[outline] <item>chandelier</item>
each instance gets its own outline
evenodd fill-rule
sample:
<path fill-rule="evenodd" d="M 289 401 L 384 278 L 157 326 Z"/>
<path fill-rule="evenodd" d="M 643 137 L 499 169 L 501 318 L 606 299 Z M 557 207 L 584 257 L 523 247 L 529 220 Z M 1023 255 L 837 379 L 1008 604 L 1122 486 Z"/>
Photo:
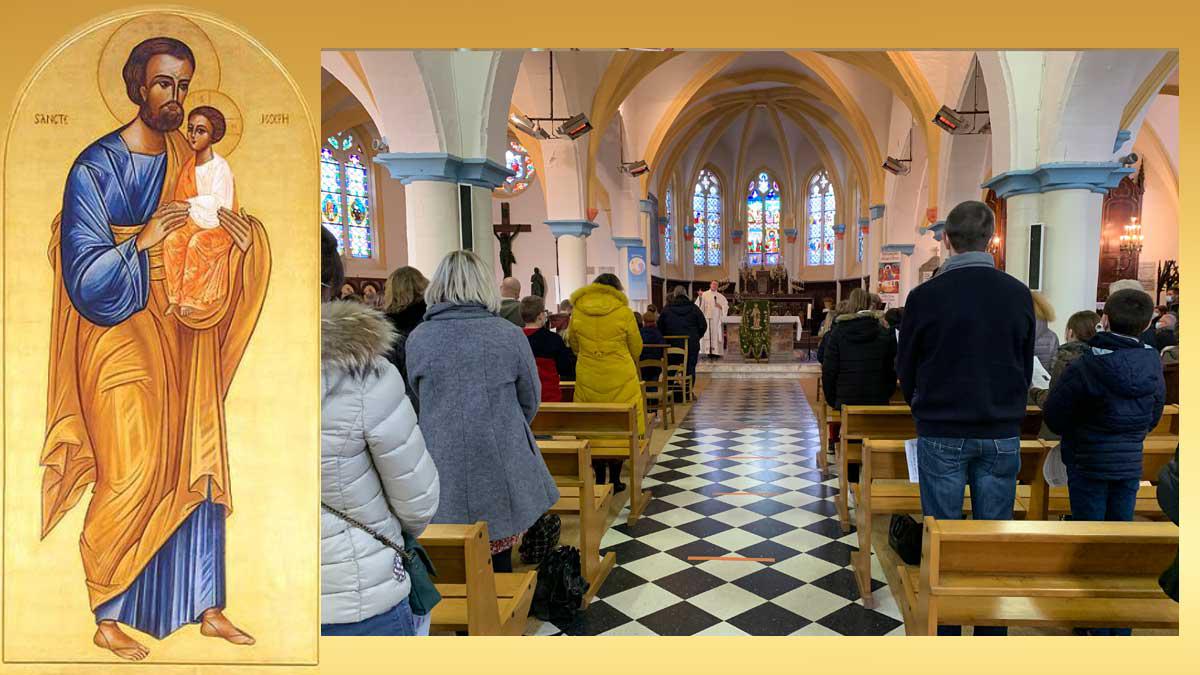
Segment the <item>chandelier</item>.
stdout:
<path fill-rule="evenodd" d="M 1137 254 L 1142 251 L 1144 238 L 1141 225 L 1138 222 L 1138 218 L 1135 216 L 1130 218 L 1130 224 L 1124 226 L 1124 232 L 1120 237 L 1120 248 L 1121 252 L 1131 254 Z"/>

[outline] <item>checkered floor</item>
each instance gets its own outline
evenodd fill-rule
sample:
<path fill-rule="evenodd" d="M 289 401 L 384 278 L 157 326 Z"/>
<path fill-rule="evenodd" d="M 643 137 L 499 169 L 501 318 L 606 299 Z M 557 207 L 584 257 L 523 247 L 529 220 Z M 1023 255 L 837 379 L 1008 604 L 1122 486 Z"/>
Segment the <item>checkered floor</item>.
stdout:
<path fill-rule="evenodd" d="M 833 500 L 837 476 L 820 474 L 816 459 L 819 443 L 816 421 L 799 384 L 793 380 L 738 380 L 712 382 L 664 448 L 646 484 L 655 497 L 635 527 L 627 526 L 623 512 L 601 542 L 605 551 L 616 551 L 617 565 L 589 609 L 571 626 L 541 625 L 537 634 L 608 635 L 903 635 L 901 615 L 877 565 L 872 571 L 877 610 L 862 608 L 849 562 L 857 537 L 841 533 Z M 732 558 L 724 560 L 699 560 L 695 558 Z"/>

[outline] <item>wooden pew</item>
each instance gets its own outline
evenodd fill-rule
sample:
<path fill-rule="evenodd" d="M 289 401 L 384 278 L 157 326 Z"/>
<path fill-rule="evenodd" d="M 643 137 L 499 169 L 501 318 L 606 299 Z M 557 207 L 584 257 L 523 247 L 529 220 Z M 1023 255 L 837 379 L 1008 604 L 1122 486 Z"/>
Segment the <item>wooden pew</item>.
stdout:
<path fill-rule="evenodd" d="M 668 335 L 663 337 L 670 346 L 665 352 L 668 358 L 669 373 L 668 377 L 672 391 L 680 391 L 683 404 L 691 403 L 695 397 L 695 384 L 694 377 L 688 374 L 687 367 L 690 337 L 680 335 Z"/>
<path fill-rule="evenodd" d="M 1179 443 L 1178 436 L 1148 436 L 1143 443 L 1143 464 L 1141 480 L 1157 483 L 1159 473 L 1163 467 L 1172 460 Z M 1071 512 L 1068 487 L 1050 487 L 1043 485 L 1047 493 L 1045 498 L 1047 506 L 1039 519 L 1054 518 Z M 1162 512 L 1157 500 L 1157 488 L 1153 485 L 1141 487 L 1138 492 L 1135 510 L 1135 516 L 1157 519 L 1166 519 L 1166 515 Z"/>
<path fill-rule="evenodd" d="M 493 635 L 518 636 L 524 633 L 536 583 L 536 572 L 508 573 L 494 573 L 493 569 L 486 523 L 480 522 L 471 525 L 430 525 L 418 539 L 432 560 L 437 573 L 435 581 L 443 600 L 432 610 L 431 631 L 464 631 L 469 635 Z"/>
<path fill-rule="evenodd" d="M 851 557 L 864 608 L 874 607 L 870 580 L 873 515 L 920 514 L 922 510 L 919 485 L 908 481 L 908 468 L 903 440 L 878 440 L 869 437 L 862 445 L 862 462 L 856 508 L 858 549 Z M 1044 495 L 1046 484 L 1042 469 L 1050 447 L 1043 440 L 1021 440 L 1020 455 L 1021 466 L 1017 476 L 1017 491 L 1014 513 L 1016 517 L 1031 517 L 1029 503 L 1031 494 Z M 971 512 L 970 490 L 968 486 L 964 500 L 964 512 Z"/>
<path fill-rule="evenodd" d="M 1066 628 L 1089 627 L 1178 628 L 1178 605 L 1158 587 L 1158 575 L 1172 563 L 1178 551 L 1178 528 L 1170 522 L 945 521 L 925 517 L 920 571 L 901 565 L 899 570 L 904 598 L 903 605 L 907 635 L 935 635 L 938 625 L 1013 626 Z"/>
<path fill-rule="evenodd" d="M 657 368 L 660 376 L 655 381 L 642 381 L 643 395 L 647 417 L 653 411 L 661 420 L 665 430 L 675 423 L 675 416 L 674 397 L 670 394 L 667 351 L 670 345 L 660 344 L 643 345 L 643 349 L 650 348 L 660 348 L 662 356 L 658 359 L 644 359 L 637 362 L 639 377 L 644 368 Z"/>
<path fill-rule="evenodd" d="M 647 438 L 638 436 L 637 405 L 614 403 L 542 403 L 531 427 L 536 435 L 548 437 L 563 437 L 589 440 L 593 459 L 628 460 L 630 479 L 630 511 L 628 522 L 631 526 L 637 522 L 650 499 L 650 492 L 642 490 L 642 483 L 654 462 Z"/>
<path fill-rule="evenodd" d="M 560 492 L 560 498 L 550 509 L 550 513 L 579 516 L 579 543 L 582 573 L 589 584 L 581 606 L 586 609 L 615 565 L 615 553 L 611 552 L 601 557 L 599 553 L 599 544 L 606 528 L 606 521 L 613 495 L 611 484 L 595 485 L 589 440 L 562 441 L 540 440 L 538 445 L 546 465 Z"/>
<path fill-rule="evenodd" d="M 909 406 L 892 404 L 885 406 L 842 406 L 840 440 L 837 450 L 837 459 L 839 475 L 839 493 L 835 499 L 838 510 L 840 524 L 843 532 L 849 532 L 850 524 L 848 501 L 848 468 L 850 464 L 862 464 L 861 444 L 864 438 L 880 440 L 903 440 L 917 438 L 916 425 Z M 1020 435 L 1022 439 L 1037 439 L 1042 423 L 1042 412 L 1040 408 L 1031 405 L 1026 407 L 1026 415 L 1022 423 Z"/>
<path fill-rule="evenodd" d="M 1158 425 L 1154 429 L 1149 432 L 1149 436 L 1179 436 L 1179 405 L 1165 405 L 1162 417 Z"/>

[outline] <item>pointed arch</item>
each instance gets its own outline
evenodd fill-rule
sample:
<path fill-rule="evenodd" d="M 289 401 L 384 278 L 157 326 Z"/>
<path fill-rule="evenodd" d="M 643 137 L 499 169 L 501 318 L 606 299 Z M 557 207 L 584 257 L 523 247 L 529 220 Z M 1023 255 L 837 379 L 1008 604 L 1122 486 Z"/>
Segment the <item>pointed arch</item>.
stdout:
<path fill-rule="evenodd" d="M 751 266 L 773 267 L 782 263 L 782 228 L 781 217 L 784 194 L 773 172 L 768 167 L 761 167 L 754 172 L 745 188 L 746 229 L 745 236 L 745 251 L 747 263 Z"/>
<path fill-rule="evenodd" d="M 838 192 L 825 167 L 819 167 L 805 179 L 806 244 L 806 266 L 834 266 L 836 251 L 834 229 L 841 195 Z"/>
<path fill-rule="evenodd" d="M 728 184 L 719 170 L 711 164 L 705 166 L 696 174 L 691 190 L 691 218 L 693 249 L 693 265 L 705 267 L 719 267 L 723 265 L 724 257 L 724 244 L 725 200 Z"/>

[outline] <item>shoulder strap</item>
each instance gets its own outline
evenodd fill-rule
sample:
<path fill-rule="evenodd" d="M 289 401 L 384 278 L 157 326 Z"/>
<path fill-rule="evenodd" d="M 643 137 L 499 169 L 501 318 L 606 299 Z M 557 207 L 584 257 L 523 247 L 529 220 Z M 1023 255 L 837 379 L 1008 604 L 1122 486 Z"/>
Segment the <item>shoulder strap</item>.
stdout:
<path fill-rule="evenodd" d="M 394 550 L 401 555 L 405 555 L 405 550 L 403 546 L 397 544 L 370 527 L 362 523 L 348 515 L 338 510 L 333 508 L 322 502 L 322 508 L 350 525 L 367 533 L 384 545 Z"/>

